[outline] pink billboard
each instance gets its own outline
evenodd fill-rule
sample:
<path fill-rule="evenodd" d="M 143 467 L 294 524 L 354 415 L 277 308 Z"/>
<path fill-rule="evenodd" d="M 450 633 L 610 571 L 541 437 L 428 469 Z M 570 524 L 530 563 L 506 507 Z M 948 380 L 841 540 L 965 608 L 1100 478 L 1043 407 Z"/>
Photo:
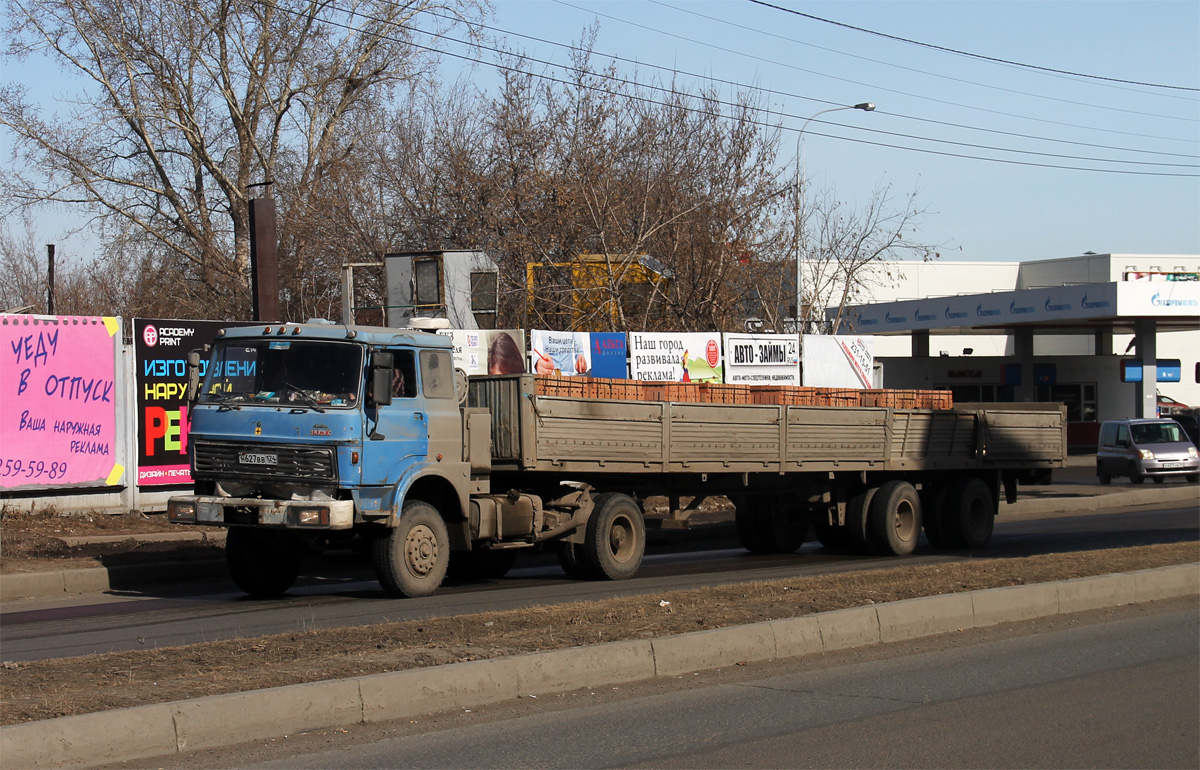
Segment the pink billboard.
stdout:
<path fill-rule="evenodd" d="M 115 362 L 120 343 L 121 319 L 106 317 L 88 317 L 0 315 L 0 489 L 9 490 L 72 486 L 114 486 L 124 482 L 117 444 L 117 400 Z"/>

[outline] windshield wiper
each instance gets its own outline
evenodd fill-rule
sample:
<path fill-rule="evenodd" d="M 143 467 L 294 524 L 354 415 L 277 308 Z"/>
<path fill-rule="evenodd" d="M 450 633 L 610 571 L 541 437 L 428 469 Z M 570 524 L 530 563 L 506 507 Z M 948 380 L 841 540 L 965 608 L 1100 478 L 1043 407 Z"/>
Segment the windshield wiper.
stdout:
<path fill-rule="evenodd" d="M 219 407 L 219 411 L 232 410 L 239 410 L 243 407 L 240 402 L 245 400 L 243 395 L 228 395 L 217 393 L 210 393 L 202 403 L 217 403 Z"/>
<path fill-rule="evenodd" d="M 283 385 L 291 390 L 291 395 L 298 395 L 303 400 L 301 401 L 319 413 L 324 413 L 325 409 L 321 407 L 318 401 L 303 390 L 292 384 L 285 381 Z"/>

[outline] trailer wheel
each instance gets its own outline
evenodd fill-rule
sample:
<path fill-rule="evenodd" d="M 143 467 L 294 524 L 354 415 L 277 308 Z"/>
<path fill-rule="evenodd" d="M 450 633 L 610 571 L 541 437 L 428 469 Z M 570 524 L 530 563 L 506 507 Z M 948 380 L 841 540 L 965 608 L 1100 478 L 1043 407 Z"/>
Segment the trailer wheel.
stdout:
<path fill-rule="evenodd" d="M 926 537 L 931 545 L 936 549 L 944 549 L 952 546 L 945 533 L 945 527 L 942 521 L 948 491 L 948 487 L 940 483 L 935 486 L 926 486 L 919 494 L 922 505 L 922 524 Z"/>
<path fill-rule="evenodd" d="M 948 491 L 941 522 L 951 547 L 964 548 L 981 548 L 987 545 L 993 532 L 995 511 L 995 500 L 987 484 L 976 476 L 956 481 Z"/>
<path fill-rule="evenodd" d="M 847 545 L 850 549 L 859 553 L 867 554 L 873 551 L 871 533 L 868 520 L 871 506 L 879 488 L 871 487 L 856 493 L 847 503 L 844 528 Z"/>
<path fill-rule="evenodd" d="M 245 527 L 232 527 L 228 530 L 225 548 L 227 565 L 232 579 L 241 590 L 255 598 L 266 598 L 278 596 L 288 590 L 294 583 L 298 574 L 300 562 L 298 553 L 277 533 L 260 531 Z"/>
<path fill-rule="evenodd" d="M 735 527 L 738 538 L 742 546 L 752 553 L 769 553 L 769 549 L 766 536 L 766 528 L 763 524 L 760 507 L 753 497 L 747 496 L 738 501 L 735 511 Z"/>
<path fill-rule="evenodd" d="M 478 549 L 480 550 L 452 552 L 447 569 L 447 576 L 455 579 L 474 580 L 498 579 L 504 576 L 512 567 L 517 557 L 517 551 L 513 549 Z"/>
<path fill-rule="evenodd" d="M 396 526 L 373 542 L 373 559 L 376 575 L 385 592 L 392 596 L 417 597 L 430 595 L 440 586 L 445 576 L 449 561 L 448 533 L 443 519 L 432 505 L 420 500 L 413 500 L 405 503 Z"/>
<path fill-rule="evenodd" d="M 869 536 L 874 552 L 883 555 L 905 556 L 912 553 L 919 539 L 922 522 L 922 512 L 920 500 L 916 490 L 909 482 L 901 480 L 891 480 L 881 486 L 871 502 L 868 516 Z"/>
<path fill-rule="evenodd" d="M 639 505 L 628 495 L 617 493 L 605 493 L 594 497 L 595 506 L 587 522 L 582 554 L 589 575 L 599 579 L 619 580 L 633 577 L 639 569 L 644 553 L 646 541 L 643 518 Z"/>

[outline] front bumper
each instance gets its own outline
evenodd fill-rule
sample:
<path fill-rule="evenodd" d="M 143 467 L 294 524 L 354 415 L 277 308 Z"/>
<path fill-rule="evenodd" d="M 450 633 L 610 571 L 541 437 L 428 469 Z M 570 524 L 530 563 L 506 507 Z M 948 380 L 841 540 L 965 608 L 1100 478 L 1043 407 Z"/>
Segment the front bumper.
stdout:
<path fill-rule="evenodd" d="M 306 501 L 208 496 L 171 497 L 168 503 L 168 519 L 174 523 L 216 526 L 254 526 L 274 528 L 331 530 L 350 529 L 354 523 L 354 503 L 350 500 Z"/>
<path fill-rule="evenodd" d="M 1153 460 L 1141 460 L 1142 473 L 1148 477 L 1194 474 L 1200 472 L 1200 459 L 1194 458 L 1157 458 Z"/>

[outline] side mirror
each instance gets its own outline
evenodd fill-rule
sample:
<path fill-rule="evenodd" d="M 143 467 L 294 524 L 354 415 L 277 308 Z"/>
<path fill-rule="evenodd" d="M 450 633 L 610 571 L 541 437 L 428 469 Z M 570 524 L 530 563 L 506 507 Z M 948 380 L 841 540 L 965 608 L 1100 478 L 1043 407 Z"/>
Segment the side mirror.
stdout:
<path fill-rule="evenodd" d="M 391 352 L 381 351 L 375 351 L 371 357 L 369 389 L 372 403 L 376 405 L 390 405 L 392 401 L 392 385 L 394 365 L 394 356 Z"/>
<path fill-rule="evenodd" d="M 187 391 L 185 397 L 190 409 L 199 400 L 200 378 L 200 352 L 197 350 L 191 350 L 187 356 Z"/>

